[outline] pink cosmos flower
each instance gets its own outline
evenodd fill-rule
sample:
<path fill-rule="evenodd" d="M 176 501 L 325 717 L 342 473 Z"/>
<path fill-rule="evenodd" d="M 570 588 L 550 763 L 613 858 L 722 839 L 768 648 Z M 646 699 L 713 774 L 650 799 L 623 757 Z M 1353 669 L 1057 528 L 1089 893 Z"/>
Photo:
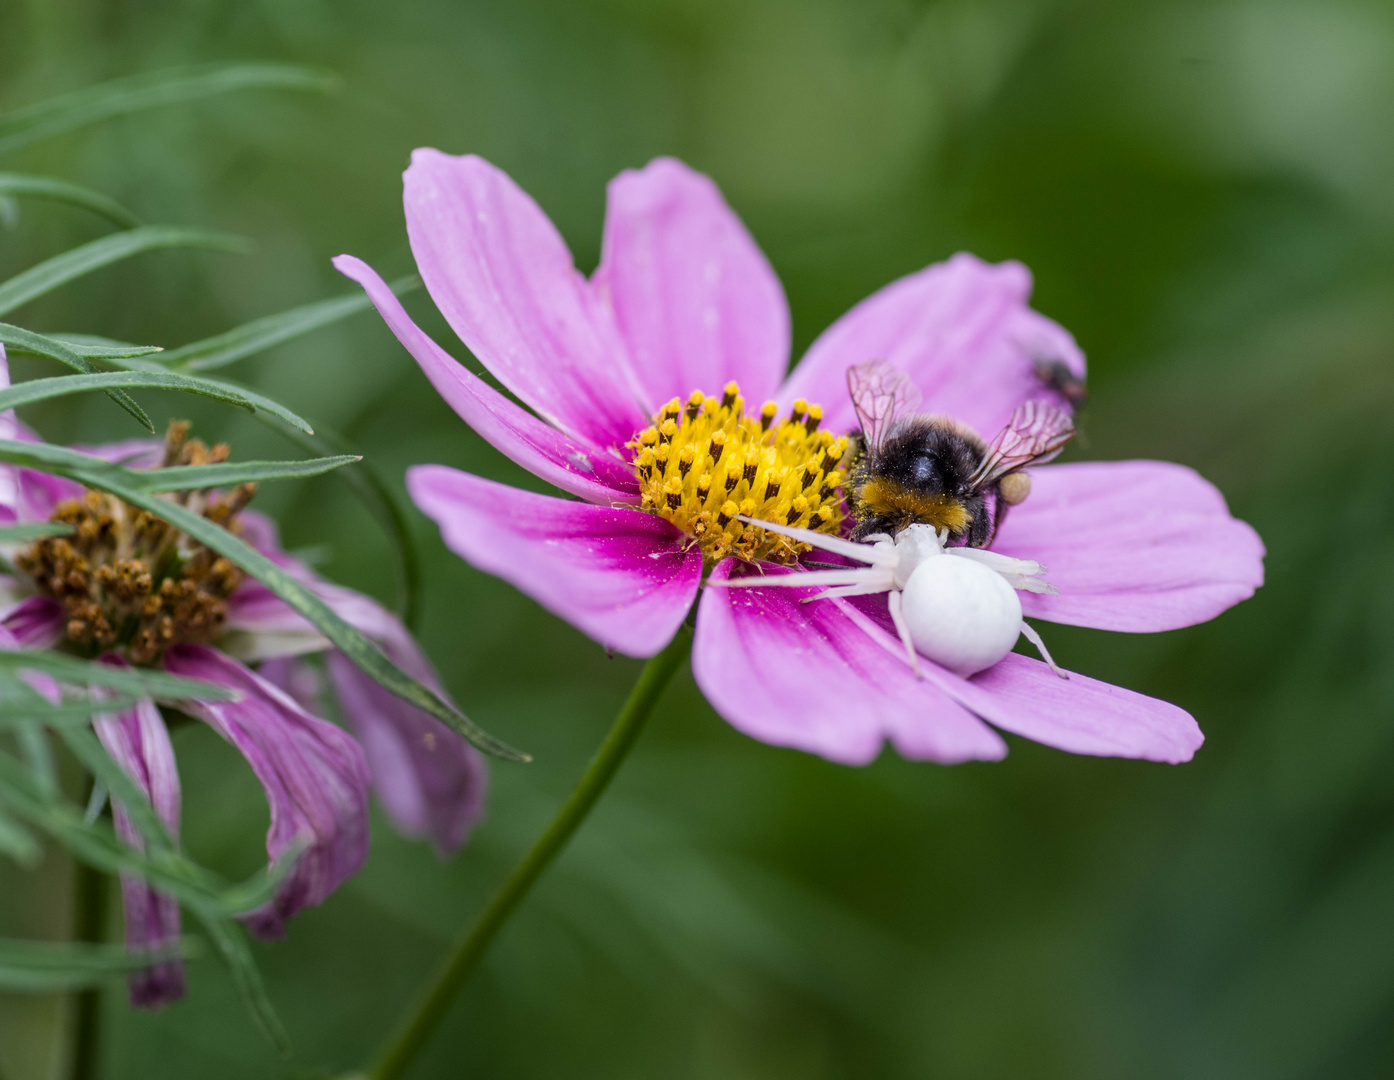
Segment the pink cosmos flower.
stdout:
<path fill-rule="evenodd" d="M 13 555 L 20 573 L 0 577 L 0 649 L 40 649 L 65 641 L 114 665 L 157 664 L 166 671 L 235 689 L 236 701 L 181 701 L 180 710 L 208 724 L 244 756 L 265 790 L 272 813 L 266 848 L 270 862 L 300 852 L 271 901 L 244 917 L 251 931 L 268 938 L 281 936 L 285 921 L 303 907 L 319 904 L 364 864 L 369 840 L 367 797 L 370 779 L 395 827 L 411 836 L 428 836 L 443 853 L 460 847 L 482 810 L 487 778 L 480 754 L 438 721 L 388 693 L 339 655 L 309 622 L 260 584 L 171 528 L 117 500 L 57 476 L 0 465 L 0 524 L 61 520 L 75 526 L 71 537 L 39 541 Z M 280 548 L 273 521 L 242 506 L 250 491 L 197 492 L 182 496 L 187 506 L 240 531 L 243 538 L 310 587 L 346 621 L 376 642 L 393 661 L 440 694 L 444 693 L 426 659 L 402 624 L 372 599 L 323 580 Z M 96 721 L 95 731 L 112 757 L 148 796 L 157 815 L 177 839 L 182 795 L 169 733 L 154 702 L 147 700 Z M 179 938 L 178 902 L 132 875 L 122 881 L 127 944 L 136 952 Z M 86 450 L 136 469 L 207 458 L 202 444 L 183 440 L 186 428 L 176 425 L 165 443 L 140 439 Z M 183 995 L 183 964 L 170 960 L 136 972 L 130 979 L 131 1003 L 155 1009 Z M 318 716 L 318 691 L 295 658 L 322 651 L 334 693 L 357 738 Z M 120 838 L 139 849 L 143 841 L 122 806 L 114 803 L 114 821 Z M 0 438 L 39 441 L 8 412 L 0 415 Z M 0 346 L 0 386 L 10 385 L 4 350 Z"/>
<path fill-rule="evenodd" d="M 1069 333 L 1028 306 L 1031 277 L 1017 262 L 991 266 L 966 253 L 898 280 L 853 308 L 822 335 L 786 378 L 791 333 L 784 294 L 767 261 L 709 179 L 668 158 L 622 174 L 610 184 L 601 265 L 587 280 L 545 214 L 505 174 L 484 160 L 422 149 L 405 174 L 405 210 L 412 251 L 431 296 L 458 336 L 528 412 L 468 372 L 417 327 L 376 273 L 357 258 L 340 255 L 335 266 L 365 288 L 387 323 L 460 418 L 503 453 L 576 500 L 532 494 L 436 464 L 412 467 L 406 480 L 413 499 L 440 527 L 446 545 L 471 564 L 506 580 L 608 648 L 642 658 L 662 650 L 697 603 L 693 666 L 697 682 L 721 716 L 752 737 L 852 764 L 873 760 L 886 739 L 905 757 L 943 762 L 1001 758 L 1007 749 L 994 727 L 1068 751 L 1182 763 L 1203 741 L 1194 719 L 1178 707 L 1076 674 L 1060 679 L 1047 664 L 1014 652 L 969 679 L 905 650 L 892 622 L 886 594 L 820 597 L 819 577 L 798 588 L 718 588 L 757 571 L 769 581 L 810 572 L 800 539 L 845 532 L 838 457 L 856 421 L 845 383 L 849 367 L 886 358 L 918 385 L 927 409 L 991 436 L 1028 401 L 1071 402 L 1036 373 L 1041 357 L 1082 380 L 1085 360 Z M 1252 594 L 1262 581 L 1263 546 L 1252 528 L 1230 516 L 1220 492 L 1190 469 L 1160 461 L 1040 466 L 1029 499 L 1011 509 L 993 543 L 996 561 L 1017 583 L 1047 567 L 1054 592 L 1025 592 L 1020 610 L 1034 618 L 1128 632 L 1162 631 L 1205 621 Z M 758 519 L 818 530 L 793 536 L 758 527 Z M 745 412 L 744 401 L 772 403 Z"/>

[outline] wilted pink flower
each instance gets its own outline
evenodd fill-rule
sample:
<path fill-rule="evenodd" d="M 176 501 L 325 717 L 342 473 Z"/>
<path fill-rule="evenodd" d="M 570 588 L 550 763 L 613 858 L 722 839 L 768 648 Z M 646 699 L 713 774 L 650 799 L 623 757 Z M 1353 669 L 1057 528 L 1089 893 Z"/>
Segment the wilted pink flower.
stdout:
<path fill-rule="evenodd" d="M 362 866 L 369 844 L 367 797 L 370 777 L 393 823 L 408 835 L 429 836 L 442 853 L 459 848 L 482 809 L 487 774 L 477 752 L 438 721 L 377 687 L 340 656 L 310 623 L 264 587 L 173 528 L 115 499 L 53 475 L 0 465 L 0 524 L 62 520 L 74 526 L 72 536 L 39 541 L 14 555 L 20 573 L 0 578 L 0 649 L 42 648 L 65 641 L 114 665 L 157 664 L 168 672 L 229 687 L 238 693 L 233 701 L 182 701 L 180 710 L 208 724 L 244 756 L 266 791 L 272 817 L 266 845 L 270 861 L 299 852 L 272 900 L 244 918 L 261 937 L 280 936 L 286 919 L 305 906 L 318 905 Z M 372 599 L 325 581 L 280 549 L 273 521 L 243 507 L 250 490 L 182 493 L 187 506 L 241 532 L 242 537 L 311 588 L 344 619 L 373 640 L 401 667 L 442 693 L 428 662 L 400 622 Z M 154 702 L 144 701 L 96 721 L 95 731 L 115 761 L 137 783 L 173 836 L 179 835 L 180 785 L 168 732 Z M 178 903 L 136 877 L 123 877 L 127 943 L 141 951 L 179 938 Z M 176 424 L 165 443 L 143 440 L 90 448 L 88 452 L 138 469 L 203 460 L 209 453 Z M 137 972 L 131 979 L 132 1003 L 156 1008 L 183 995 L 183 965 L 174 960 Z M 318 715 L 318 691 L 294 658 L 324 651 L 336 697 L 358 740 Z M 113 806 L 116 829 L 123 840 L 139 849 L 143 841 L 119 802 Z M 10 413 L 0 414 L 0 438 L 36 440 Z M 9 385 L 5 353 L 0 346 L 0 387 Z M 264 661 L 261 674 L 245 665 Z"/>
<path fill-rule="evenodd" d="M 698 602 L 692 670 L 720 715 L 753 737 L 853 764 L 872 760 L 887 738 L 904 756 L 945 762 L 1001 758 L 1007 747 L 990 725 L 1069 751 L 1177 762 L 1188 760 L 1203 740 L 1194 719 L 1175 706 L 1078 675 L 1058 679 L 1045 663 L 1014 653 L 969 679 L 920 657 L 917 676 L 891 624 L 886 595 L 807 600 L 819 589 L 709 587 L 755 571 L 774 576 L 803 574 L 806 547 L 741 519 L 775 520 L 836 535 L 844 526 L 837 456 L 856 420 L 845 385 L 848 368 L 882 357 L 904 371 L 922 392 L 926 408 L 992 435 L 1028 400 L 1070 401 L 1036 373 L 1040 358 L 1081 379 L 1085 360 L 1068 332 L 1027 307 L 1031 277 L 1019 263 L 988 265 L 965 253 L 899 280 L 862 302 L 825 332 L 788 377 L 789 319 L 781 284 L 710 180 L 667 158 L 611 182 L 600 268 L 588 280 L 577 271 L 562 238 L 534 202 L 500 171 L 483 160 L 419 149 L 405 175 L 406 218 L 414 257 L 433 300 L 462 341 L 531 414 L 476 378 L 418 329 L 378 276 L 360 260 L 341 255 L 336 266 L 364 287 L 395 334 L 457 414 L 502 453 L 582 502 L 532 494 L 435 464 L 411 468 L 407 485 L 417 505 L 440 525 L 446 545 L 473 565 L 503 578 L 610 649 L 645 658 L 662 649 Z M 1034 470 L 1034 493 L 1007 516 L 993 546 L 996 554 L 1047 566 L 1058 596 L 1027 592 L 1019 602 L 1031 617 L 1115 630 L 1160 631 L 1205 621 L 1250 595 L 1262 580 L 1262 545 L 1252 529 L 1231 517 L 1218 491 L 1190 469 L 1157 461 L 1052 465 Z M 743 401 L 771 403 L 743 412 Z"/>

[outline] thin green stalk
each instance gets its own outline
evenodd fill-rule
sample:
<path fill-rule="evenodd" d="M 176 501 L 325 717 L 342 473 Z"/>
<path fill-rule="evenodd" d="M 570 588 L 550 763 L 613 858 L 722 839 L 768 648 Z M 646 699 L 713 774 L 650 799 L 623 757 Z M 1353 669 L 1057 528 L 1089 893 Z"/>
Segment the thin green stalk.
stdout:
<path fill-rule="evenodd" d="M 72 1080 L 94 1080 L 98 1072 L 101 996 L 100 988 L 92 987 L 77 992 L 73 1001 L 72 1034 L 68 1076 Z M 74 938 L 79 941 L 99 943 L 104 938 L 107 882 L 105 875 L 84 863 L 76 863 L 74 877 Z"/>
<path fill-rule="evenodd" d="M 409 1015 L 385 1045 L 365 1074 L 368 1080 L 397 1080 L 427 1043 L 465 982 L 482 960 L 490 944 L 523 898 L 566 844 L 599 799 L 637 739 L 660 694 L 690 652 L 692 634 L 685 626 L 665 649 L 647 662 L 628 698 L 587 769 L 553 820 L 501 885 L 470 929 L 460 938 Z"/>

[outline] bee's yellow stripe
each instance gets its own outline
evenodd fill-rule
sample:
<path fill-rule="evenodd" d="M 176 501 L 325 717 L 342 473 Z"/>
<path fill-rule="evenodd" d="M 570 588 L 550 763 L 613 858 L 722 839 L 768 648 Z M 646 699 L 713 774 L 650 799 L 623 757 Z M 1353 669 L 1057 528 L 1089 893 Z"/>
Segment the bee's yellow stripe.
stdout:
<path fill-rule="evenodd" d="M 875 477 L 866 482 L 857 492 L 859 517 L 881 516 L 929 524 L 938 529 L 946 529 L 957 535 L 967 529 L 971 519 L 968 509 L 960 500 L 948 495 L 924 495 L 884 477 Z"/>

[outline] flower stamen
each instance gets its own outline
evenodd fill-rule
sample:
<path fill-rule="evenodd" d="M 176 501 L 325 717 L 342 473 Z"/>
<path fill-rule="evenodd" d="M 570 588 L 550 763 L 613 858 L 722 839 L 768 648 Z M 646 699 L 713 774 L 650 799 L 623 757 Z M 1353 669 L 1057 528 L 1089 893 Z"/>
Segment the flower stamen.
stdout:
<path fill-rule="evenodd" d="M 80 498 L 60 501 L 49 520 L 71 527 L 70 535 L 43 538 L 16 554 L 15 565 L 32 579 L 39 591 L 62 602 L 66 613 L 65 630 L 68 641 L 85 652 L 123 647 L 130 662 L 143 664 L 155 662 L 169 646 L 182 642 L 210 643 L 221 631 L 228 612 L 227 600 L 242 582 L 244 574 L 230 562 L 156 516 L 105 493 L 87 489 Z M 240 529 L 236 517 L 257 490 L 255 484 L 243 484 L 227 492 L 183 491 L 166 496 L 235 534 Z M 168 430 L 161 467 L 208 464 L 227 460 L 229 449 L 225 443 L 209 448 L 199 440 L 187 440 L 189 424 L 175 421 Z"/>
<path fill-rule="evenodd" d="M 846 475 L 837 467 L 847 451 L 847 440 L 818 430 L 824 410 L 799 400 L 786 420 L 777 421 L 778 405 L 767 402 L 755 416 L 747 416 L 737 383 L 729 382 L 719 398 L 695 390 L 684 403 L 674 397 L 630 443 L 644 509 L 670 520 L 696 540 L 709 564 L 728 556 L 793 564 L 809 545 L 738 518 L 800 525 L 836 536 L 846 518 L 840 488 Z"/>

